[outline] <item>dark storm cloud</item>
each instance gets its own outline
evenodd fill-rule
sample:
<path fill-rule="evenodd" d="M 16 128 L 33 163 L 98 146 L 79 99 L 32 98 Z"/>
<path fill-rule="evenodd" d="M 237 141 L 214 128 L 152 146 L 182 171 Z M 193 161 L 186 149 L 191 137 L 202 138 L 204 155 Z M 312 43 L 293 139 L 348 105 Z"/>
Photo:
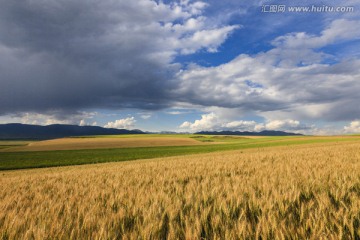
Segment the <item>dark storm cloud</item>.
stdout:
<path fill-rule="evenodd" d="M 129 1 L 95 0 L 24 1 L 14 0 L 2 0 L 0 10 L 0 115 L 25 111 L 29 112 L 33 111 L 37 112 L 58 110 L 71 111 L 88 108 L 124 108 L 157 109 L 166 107 L 174 101 L 172 92 L 177 86 L 174 76 L 180 65 L 172 62 L 177 54 L 190 54 L 202 49 L 206 51 L 215 51 L 227 37 L 238 26 L 207 26 L 205 17 L 201 15 L 207 4 L 202 2 L 188 1 L 174 2 L 170 4 L 148 0 Z"/>
<path fill-rule="evenodd" d="M 166 40 L 166 34 L 162 30 L 158 21 L 169 21 L 181 17 L 181 12 L 177 17 L 169 7 L 157 5 L 149 1 L 138 1 L 134 4 L 130 1 L 92 1 L 88 0 L 68 1 L 34 1 L 2 0 L 0 10 L 0 114 L 25 111 L 46 111 L 50 109 L 72 110 L 87 107 L 135 107 L 149 109 L 160 108 L 166 106 L 169 98 L 166 92 L 174 86 L 169 82 L 172 72 L 170 63 L 173 50 L 160 40 Z"/>
<path fill-rule="evenodd" d="M 138 36 L 130 42 L 121 39 L 121 32 L 111 36 L 112 32 L 122 25 L 120 19 L 110 17 L 120 6 L 113 4 L 103 4 L 87 1 L 3 1 L 0 10 L 0 52 L 0 68 L 2 75 L 0 93 L 0 113 L 23 111 L 39 111 L 51 109 L 61 109 L 68 110 L 91 106 L 96 107 L 106 105 L 110 98 L 112 107 L 127 105 L 147 108 L 162 106 L 165 95 L 164 89 L 171 88 L 166 81 L 166 75 L 161 68 L 160 63 L 152 61 L 148 56 L 151 46 L 145 39 Z M 142 40 L 142 44 L 135 42 Z"/>

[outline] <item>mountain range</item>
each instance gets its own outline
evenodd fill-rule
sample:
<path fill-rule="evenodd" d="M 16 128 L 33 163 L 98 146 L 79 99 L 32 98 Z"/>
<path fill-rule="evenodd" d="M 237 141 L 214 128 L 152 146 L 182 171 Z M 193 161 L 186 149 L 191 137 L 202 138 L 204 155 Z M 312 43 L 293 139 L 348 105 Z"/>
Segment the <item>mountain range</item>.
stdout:
<path fill-rule="evenodd" d="M 14 139 L 24 139 L 35 140 L 52 139 L 65 137 L 78 136 L 105 135 L 136 134 L 147 134 L 147 133 L 137 129 L 133 130 L 122 129 L 106 128 L 101 127 L 97 126 L 82 126 L 74 125 L 56 124 L 44 126 L 15 123 L 11 123 L 7 124 L 0 124 L 0 139 L 5 139 L 9 140 Z M 194 134 L 211 135 L 229 135 L 252 136 L 290 136 L 303 135 L 301 134 L 292 133 L 280 131 L 271 131 L 268 130 L 259 132 L 239 131 L 201 131 Z M 176 132 L 160 132 L 170 134 Z"/>
<path fill-rule="evenodd" d="M 17 123 L 11 123 L 9 124 L 0 124 L 0 139 L 9 139 L 7 140 L 16 139 L 52 139 L 65 137 L 76 136 L 102 135 L 108 135 L 131 134 L 146 134 L 140 130 L 129 130 L 123 129 L 105 128 L 97 126 L 83 126 L 71 125 L 57 124 L 44 126 L 23 124 Z"/>

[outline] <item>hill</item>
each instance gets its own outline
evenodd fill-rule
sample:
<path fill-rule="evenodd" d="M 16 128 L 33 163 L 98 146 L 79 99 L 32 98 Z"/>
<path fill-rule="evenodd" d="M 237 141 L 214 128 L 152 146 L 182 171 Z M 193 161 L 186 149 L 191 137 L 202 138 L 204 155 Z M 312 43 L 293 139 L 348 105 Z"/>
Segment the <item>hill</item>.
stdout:
<path fill-rule="evenodd" d="M 260 132 L 255 132 L 243 131 L 245 132 L 237 131 L 203 131 L 195 133 L 195 134 L 210 135 L 231 135 L 250 136 L 300 136 L 303 134 L 292 133 L 281 131 L 275 131 L 265 130 Z"/>
<path fill-rule="evenodd" d="M 140 130 L 131 130 L 121 129 L 105 128 L 97 126 L 85 126 L 69 125 L 57 124 L 44 126 L 34 125 L 21 124 L 17 123 L 13 123 L 9 124 L 0 124 L 0 139 L 52 139 L 65 137 L 76 136 L 102 135 L 107 135 L 130 134 L 146 134 Z"/>

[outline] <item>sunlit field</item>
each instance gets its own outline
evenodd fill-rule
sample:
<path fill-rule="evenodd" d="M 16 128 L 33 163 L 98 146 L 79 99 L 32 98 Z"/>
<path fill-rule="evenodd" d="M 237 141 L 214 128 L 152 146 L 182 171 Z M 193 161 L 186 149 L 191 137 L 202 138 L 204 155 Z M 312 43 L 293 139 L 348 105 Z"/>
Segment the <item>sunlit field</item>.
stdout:
<path fill-rule="evenodd" d="M 124 162 L 0 172 L 0 239 L 261 239 L 360 239 L 360 142 L 352 141 L 333 142 L 283 146 L 264 147 L 181 156 Z"/>
<path fill-rule="evenodd" d="M 0 170 L 7 170 L 31 168 L 38 168 L 87 164 L 94 163 L 115 162 L 155 158 L 195 154 L 254 148 L 308 144 L 319 144 L 329 142 L 360 142 L 360 136 L 316 136 L 274 137 L 223 136 L 195 135 L 171 135 L 151 134 L 145 135 L 98 136 L 75 138 L 67 138 L 33 142 L 4 141 L 0 141 Z"/>
<path fill-rule="evenodd" d="M 16 148 L 19 147 L 26 146 L 34 142 L 35 141 L 29 141 L 13 140 L 0 140 L 0 151 L 2 151 L 2 149 Z"/>
<path fill-rule="evenodd" d="M 28 145 L 9 148 L 1 150 L 4 152 L 8 151 L 10 152 L 43 151 L 69 150 L 88 149 L 99 149 L 122 148 L 150 147 L 165 146 L 178 146 L 201 145 L 205 143 L 192 138 L 178 137 L 163 137 L 155 136 L 153 137 L 139 137 L 125 138 L 127 137 L 119 138 L 104 137 L 72 138 L 65 138 L 41 141 L 33 142 L 28 144 Z"/>

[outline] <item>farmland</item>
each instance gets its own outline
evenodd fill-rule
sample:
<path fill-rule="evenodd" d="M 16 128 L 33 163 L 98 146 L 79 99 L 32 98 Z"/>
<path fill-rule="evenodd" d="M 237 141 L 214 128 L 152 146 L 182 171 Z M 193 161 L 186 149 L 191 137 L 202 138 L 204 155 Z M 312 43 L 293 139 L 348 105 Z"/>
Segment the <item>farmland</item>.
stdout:
<path fill-rule="evenodd" d="M 193 146 L 168 146 L 169 149 L 179 148 L 194 153 L 201 153 L 203 147 L 208 152 L 210 147 L 219 148 L 210 153 L 206 153 L 131 161 L 51 168 L 5 171 L 0 172 L 0 238 L 5 239 L 260 239 L 360 239 L 360 143 L 356 137 L 330 138 L 306 139 L 252 139 L 253 143 L 241 143 L 244 139 L 221 139 L 231 143 Z M 92 154 L 96 151 L 104 155 L 104 149 L 72 151 Z M 71 151 L 43 151 L 48 154 L 52 152 L 67 154 Z M 36 156 L 39 152 L 27 152 L 28 156 Z M 23 156 L 24 152 L 14 152 L 10 154 Z M 136 148 L 115 149 L 119 153 L 125 149 L 138 149 Z M 219 151 L 226 146 L 228 151 Z M 231 150 L 236 145 L 239 150 Z"/>
<path fill-rule="evenodd" d="M 311 144 L 316 144 L 328 142 L 356 142 L 360 141 L 360 136 L 313 137 L 311 136 L 289 137 L 245 137 L 223 136 L 181 135 L 172 136 L 164 135 L 135 136 L 123 135 L 121 136 L 108 138 L 104 136 L 97 137 L 68 139 L 61 139 L 38 142 L 34 142 L 24 146 L 6 146 L 0 150 L 0 170 L 6 170 L 32 168 L 52 167 L 95 163 L 114 162 L 164 157 L 185 155 L 245 149 L 292 145 Z M 65 141 L 69 141 L 75 144 L 69 144 Z"/>
<path fill-rule="evenodd" d="M 201 145 L 205 144 L 192 138 L 178 137 L 142 137 L 122 138 L 98 137 L 86 138 L 82 138 L 65 138 L 50 140 L 40 141 L 29 143 L 28 145 L 10 148 L 3 150 L 4 151 L 14 151 L 18 152 L 37 151 L 45 151 L 68 150 L 91 149 L 100 149 L 121 148 L 144 147 L 172 146 L 178 146 Z"/>
<path fill-rule="evenodd" d="M 0 140 L 0 152 L 1 150 L 1 149 L 18 147 L 23 146 L 27 146 L 27 145 L 32 143 L 34 141 L 26 141 L 12 140 L 8 141 L 4 140 Z"/>

